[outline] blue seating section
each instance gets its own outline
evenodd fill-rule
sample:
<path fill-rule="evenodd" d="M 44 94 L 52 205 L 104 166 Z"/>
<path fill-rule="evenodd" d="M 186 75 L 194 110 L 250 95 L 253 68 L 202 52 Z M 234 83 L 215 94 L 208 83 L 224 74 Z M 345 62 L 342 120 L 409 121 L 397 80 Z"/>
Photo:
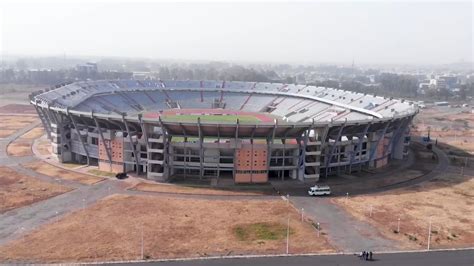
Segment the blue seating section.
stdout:
<path fill-rule="evenodd" d="M 335 108 L 330 104 L 322 102 L 285 95 L 262 95 L 257 93 L 237 92 L 241 90 L 259 92 L 269 92 L 308 95 L 369 110 L 373 110 L 387 116 L 407 108 L 405 104 L 398 100 L 329 88 L 301 85 L 288 84 L 220 81 L 174 80 L 111 80 L 109 81 L 86 81 L 73 83 L 56 88 L 35 96 L 35 99 L 54 107 L 69 108 L 82 111 L 90 111 L 114 114 L 124 112 L 128 114 L 134 114 L 146 111 L 155 111 L 167 109 L 171 106 L 182 108 L 212 108 L 215 101 L 220 102 L 219 106 L 229 109 L 258 112 L 268 110 L 274 114 L 296 121 L 339 119 L 365 116 L 356 112 L 344 113 L 345 108 Z M 191 89 L 183 94 L 183 89 Z M 212 89 L 218 91 L 206 91 L 206 89 Z M 236 92 L 228 92 L 234 88 Z M 223 93 L 220 89 L 226 89 Z M 173 88 L 182 90 L 173 90 Z"/>

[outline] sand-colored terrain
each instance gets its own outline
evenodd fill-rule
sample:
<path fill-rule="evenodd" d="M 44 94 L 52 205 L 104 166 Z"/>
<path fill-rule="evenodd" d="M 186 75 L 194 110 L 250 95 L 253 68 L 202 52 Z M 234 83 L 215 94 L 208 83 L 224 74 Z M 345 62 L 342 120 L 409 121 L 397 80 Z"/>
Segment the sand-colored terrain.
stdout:
<path fill-rule="evenodd" d="M 455 148 L 474 154 L 474 116 L 472 113 L 464 111 L 460 109 L 435 107 L 429 107 L 431 108 L 424 109 L 415 117 L 413 125 L 412 132 L 415 135 L 427 136 L 430 131 L 430 136 L 433 140 L 437 139 L 439 143 L 444 143 L 452 147 L 450 151 L 448 148 L 447 152 L 451 151 Z M 455 155 L 458 151 L 454 151 Z"/>
<path fill-rule="evenodd" d="M 8 104 L 0 107 L 0 113 L 17 114 L 37 114 L 36 110 L 35 109 L 32 105 L 28 104 Z"/>
<path fill-rule="evenodd" d="M 130 189 L 134 190 L 150 192 L 171 193 L 184 194 L 209 195 L 258 195 L 271 194 L 270 191 L 262 191 L 240 190 L 236 189 L 230 190 L 218 189 L 208 188 L 190 187 L 178 185 L 168 184 L 162 184 L 139 182 Z"/>
<path fill-rule="evenodd" d="M 42 155 L 46 156 L 51 154 L 52 150 L 51 142 L 47 139 L 43 139 L 43 138 L 39 140 L 38 141 L 36 148 L 36 149 L 40 155 Z"/>
<path fill-rule="evenodd" d="M 4 138 L 9 136 L 18 130 L 24 127 L 33 122 L 38 120 L 38 118 L 34 116 L 16 116 L 4 115 L 0 115 L 0 138 Z"/>
<path fill-rule="evenodd" d="M 17 157 L 33 155 L 31 148 L 32 144 L 32 141 L 18 139 L 13 142 L 9 144 L 7 149 L 8 155 Z"/>
<path fill-rule="evenodd" d="M 390 238 L 401 240 L 409 248 L 427 248 L 429 217 L 432 217 L 432 235 L 431 248 L 468 247 L 473 246 L 474 240 L 474 176 L 462 176 L 452 173 L 446 173 L 432 181 L 423 183 L 410 188 L 399 189 L 378 194 L 352 197 L 347 200 L 343 198 L 336 198 L 332 200 L 358 219 L 371 223 L 384 235 Z M 400 217 L 400 233 L 396 233 L 398 221 Z M 372 217 L 370 217 L 370 209 L 372 205 Z"/>
<path fill-rule="evenodd" d="M 42 161 L 33 161 L 35 162 L 28 163 L 24 165 L 26 167 L 42 174 L 47 175 L 53 177 L 79 182 L 83 184 L 91 185 L 100 181 L 104 180 L 104 178 L 94 176 L 71 171 L 58 167 L 52 165 Z"/>
<path fill-rule="evenodd" d="M 314 229 L 310 223 L 300 221 L 298 213 L 284 202 L 278 199 L 270 200 L 219 200 L 185 199 L 145 196 L 112 195 L 87 209 L 70 214 L 60 221 L 46 225 L 27 235 L 0 248 L 0 260 L 7 261 L 23 260 L 27 257 L 30 262 L 55 262 L 121 260 L 139 259 L 141 255 L 141 233 L 143 227 L 144 252 L 145 258 L 197 257 L 215 255 L 256 254 L 269 254 L 284 253 L 286 249 L 286 234 L 282 234 L 287 224 L 287 218 L 290 217 L 290 253 L 311 252 L 328 252 L 333 250 L 323 236 L 318 238 Z"/>
<path fill-rule="evenodd" d="M 29 124 L 33 123 L 34 121 L 38 120 L 38 117 L 34 116 L 16 116 L 4 115 L 0 115 L 0 128 L 5 131 L 10 130 L 12 130 L 17 131 L 17 130 L 26 126 Z M 0 136 L 1 137 L 7 137 L 5 136 Z"/>
<path fill-rule="evenodd" d="M 45 133 L 43 128 L 41 127 L 36 127 L 22 135 L 20 138 L 25 139 L 35 139 L 41 137 Z"/>
<path fill-rule="evenodd" d="M 31 148 L 33 144 L 34 139 L 41 137 L 44 133 L 44 129 L 41 127 L 36 127 L 21 136 L 8 145 L 7 150 L 8 154 L 11 156 L 26 156 L 33 155 L 32 149 Z"/>
<path fill-rule="evenodd" d="M 0 213 L 2 213 L 12 209 L 28 205 L 66 192 L 71 190 L 70 188 L 56 184 L 47 183 L 19 173 L 8 167 L 0 166 Z"/>
<path fill-rule="evenodd" d="M 0 138 L 4 138 L 9 136 L 16 132 L 18 130 L 14 129 L 0 129 Z"/>

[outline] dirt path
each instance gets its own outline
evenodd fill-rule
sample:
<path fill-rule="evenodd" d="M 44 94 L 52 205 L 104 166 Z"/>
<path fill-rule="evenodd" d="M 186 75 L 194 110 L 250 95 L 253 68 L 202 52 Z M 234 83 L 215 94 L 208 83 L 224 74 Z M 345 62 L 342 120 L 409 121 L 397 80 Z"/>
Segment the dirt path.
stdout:
<path fill-rule="evenodd" d="M 398 249 L 398 243 L 385 238 L 377 232 L 376 228 L 372 227 L 370 224 L 358 221 L 351 216 L 341 208 L 334 204 L 327 198 L 295 197 L 290 197 L 291 202 L 299 209 L 304 208 L 304 213 L 315 222 L 319 222 L 329 241 L 338 251 L 349 252 L 359 252 L 363 250 L 368 250 L 377 251 Z"/>

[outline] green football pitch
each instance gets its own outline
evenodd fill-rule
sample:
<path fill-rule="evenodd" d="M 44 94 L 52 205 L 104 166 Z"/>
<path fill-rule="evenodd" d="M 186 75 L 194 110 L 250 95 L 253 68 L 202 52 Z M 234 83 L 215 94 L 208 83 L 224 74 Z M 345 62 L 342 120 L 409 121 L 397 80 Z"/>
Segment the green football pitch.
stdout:
<path fill-rule="evenodd" d="M 257 118 L 250 115 L 165 115 L 161 117 L 163 121 L 178 122 L 197 122 L 199 116 L 202 122 L 216 122 L 231 123 L 235 123 L 239 118 L 239 122 L 245 123 L 246 122 L 257 123 L 261 121 Z"/>

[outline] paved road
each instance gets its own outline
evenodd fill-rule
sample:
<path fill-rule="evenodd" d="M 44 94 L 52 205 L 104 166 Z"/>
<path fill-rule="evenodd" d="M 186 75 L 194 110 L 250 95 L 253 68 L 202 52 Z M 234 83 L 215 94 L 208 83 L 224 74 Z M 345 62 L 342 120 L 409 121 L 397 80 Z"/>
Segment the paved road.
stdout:
<path fill-rule="evenodd" d="M 334 248 L 340 251 L 349 252 L 357 252 L 361 250 L 373 250 L 377 251 L 390 250 L 397 250 L 397 242 L 385 238 L 379 234 L 377 229 L 368 223 L 358 221 L 346 212 L 340 207 L 330 202 L 329 198 L 315 198 L 314 197 L 290 197 L 291 202 L 299 209 L 304 208 L 304 213 L 315 222 L 319 222 L 323 231 L 327 234 L 327 238 Z"/>
<path fill-rule="evenodd" d="M 146 266 L 150 265 L 171 266 L 197 266 L 201 265 L 212 266 L 221 266 L 219 265 L 232 266 L 250 265 L 253 266 L 285 266 L 294 265 L 303 266 L 326 265 L 359 265 L 410 266 L 430 265 L 431 266 L 444 266 L 448 265 L 457 266 L 474 266 L 474 250 L 464 250 L 462 251 L 439 251 L 411 253 L 375 254 L 374 261 L 363 261 L 353 255 L 333 255 L 311 256 L 279 257 L 254 258 L 240 259 L 223 259 L 201 260 L 163 262 L 137 263 L 125 263 L 120 265 L 142 265 Z"/>

